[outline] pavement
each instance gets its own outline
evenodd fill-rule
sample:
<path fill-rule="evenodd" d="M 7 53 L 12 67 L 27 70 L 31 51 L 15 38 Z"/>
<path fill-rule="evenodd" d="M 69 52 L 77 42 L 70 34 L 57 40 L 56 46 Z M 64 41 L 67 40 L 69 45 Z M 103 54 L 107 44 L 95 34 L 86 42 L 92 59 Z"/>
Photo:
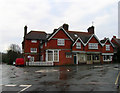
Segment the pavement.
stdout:
<path fill-rule="evenodd" d="M 117 87 L 119 80 L 120 73 L 119 72 L 119 65 L 117 64 L 106 64 L 102 65 L 98 64 L 94 65 L 88 65 L 70 66 L 51 67 L 17 67 L 9 65 L 3 64 L 2 65 L 2 69 L 0 69 L 2 73 L 2 82 L 0 82 L 0 87 L 2 87 L 2 89 L 3 93 L 13 91 L 17 93 L 21 93 L 25 91 L 66 91 L 83 91 L 92 93 L 98 91 L 98 92 L 117 93 L 119 92 L 119 89 Z"/>

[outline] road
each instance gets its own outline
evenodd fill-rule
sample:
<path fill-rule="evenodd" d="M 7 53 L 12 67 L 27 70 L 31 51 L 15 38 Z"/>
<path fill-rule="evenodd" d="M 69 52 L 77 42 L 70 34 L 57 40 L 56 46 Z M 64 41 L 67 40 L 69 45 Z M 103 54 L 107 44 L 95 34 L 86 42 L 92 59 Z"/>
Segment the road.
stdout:
<path fill-rule="evenodd" d="M 115 84 L 116 81 L 117 83 L 118 71 L 118 64 L 110 64 L 98 65 L 100 64 L 94 65 L 88 65 L 70 66 L 51 67 L 17 67 L 4 64 L 2 64 L 2 69 L 1 68 L 0 70 L 2 70 L 2 84 L 0 86 L 2 87 L 2 91 L 15 91 L 16 93 L 20 93 L 26 91 L 90 91 L 105 91 L 109 93 L 111 92 L 109 91 L 115 91 L 113 92 L 117 93 L 118 90 Z"/>

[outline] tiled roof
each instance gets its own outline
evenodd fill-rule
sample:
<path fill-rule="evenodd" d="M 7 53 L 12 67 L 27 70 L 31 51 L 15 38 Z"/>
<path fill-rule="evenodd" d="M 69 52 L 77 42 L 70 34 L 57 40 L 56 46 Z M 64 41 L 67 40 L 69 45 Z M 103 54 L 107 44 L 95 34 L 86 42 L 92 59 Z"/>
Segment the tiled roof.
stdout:
<path fill-rule="evenodd" d="M 105 43 L 108 38 L 104 38 L 103 40 L 100 40 L 101 43 Z"/>
<path fill-rule="evenodd" d="M 116 39 L 116 41 L 120 46 L 120 39 Z"/>
<path fill-rule="evenodd" d="M 87 42 L 89 39 L 93 34 L 89 34 L 88 32 L 84 32 L 72 31 L 68 31 L 69 34 L 75 41 L 77 37 L 78 39 L 78 37 L 81 38 L 81 39 L 84 43 L 88 43 Z"/>
<path fill-rule="evenodd" d="M 41 40 L 39 39 L 45 40 L 47 35 L 45 32 L 41 31 L 30 31 L 25 37 L 25 39 L 32 39 Z"/>

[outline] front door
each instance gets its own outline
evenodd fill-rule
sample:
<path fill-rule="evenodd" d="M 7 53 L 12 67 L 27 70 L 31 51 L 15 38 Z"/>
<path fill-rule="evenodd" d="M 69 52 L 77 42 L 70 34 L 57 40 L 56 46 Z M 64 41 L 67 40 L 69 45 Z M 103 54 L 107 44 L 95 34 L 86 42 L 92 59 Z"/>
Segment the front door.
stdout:
<path fill-rule="evenodd" d="M 77 63 L 76 61 L 77 61 L 76 57 L 77 58 L 75 54 L 74 57 L 74 64 L 78 64 Z"/>

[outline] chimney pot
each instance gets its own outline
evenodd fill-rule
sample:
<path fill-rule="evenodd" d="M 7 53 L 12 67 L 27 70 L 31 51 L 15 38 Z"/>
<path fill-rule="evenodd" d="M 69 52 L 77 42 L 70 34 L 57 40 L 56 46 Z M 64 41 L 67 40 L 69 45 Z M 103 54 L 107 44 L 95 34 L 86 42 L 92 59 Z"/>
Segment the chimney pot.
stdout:
<path fill-rule="evenodd" d="M 69 27 L 69 25 L 67 24 L 63 24 L 63 28 L 68 31 Z"/>
<path fill-rule="evenodd" d="M 25 26 L 24 29 L 24 38 L 27 34 L 27 28 L 29 27 Z"/>
<path fill-rule="evenodd" d="M 113 36 L 113 38 L 116 38 L 116 36 Z"/>
<path fill-rule="evenodd" d="M 92 26 L 87 29 L 88 31 L 89 32 L 87 33 L 94 34 L 94 26 Z"/>

